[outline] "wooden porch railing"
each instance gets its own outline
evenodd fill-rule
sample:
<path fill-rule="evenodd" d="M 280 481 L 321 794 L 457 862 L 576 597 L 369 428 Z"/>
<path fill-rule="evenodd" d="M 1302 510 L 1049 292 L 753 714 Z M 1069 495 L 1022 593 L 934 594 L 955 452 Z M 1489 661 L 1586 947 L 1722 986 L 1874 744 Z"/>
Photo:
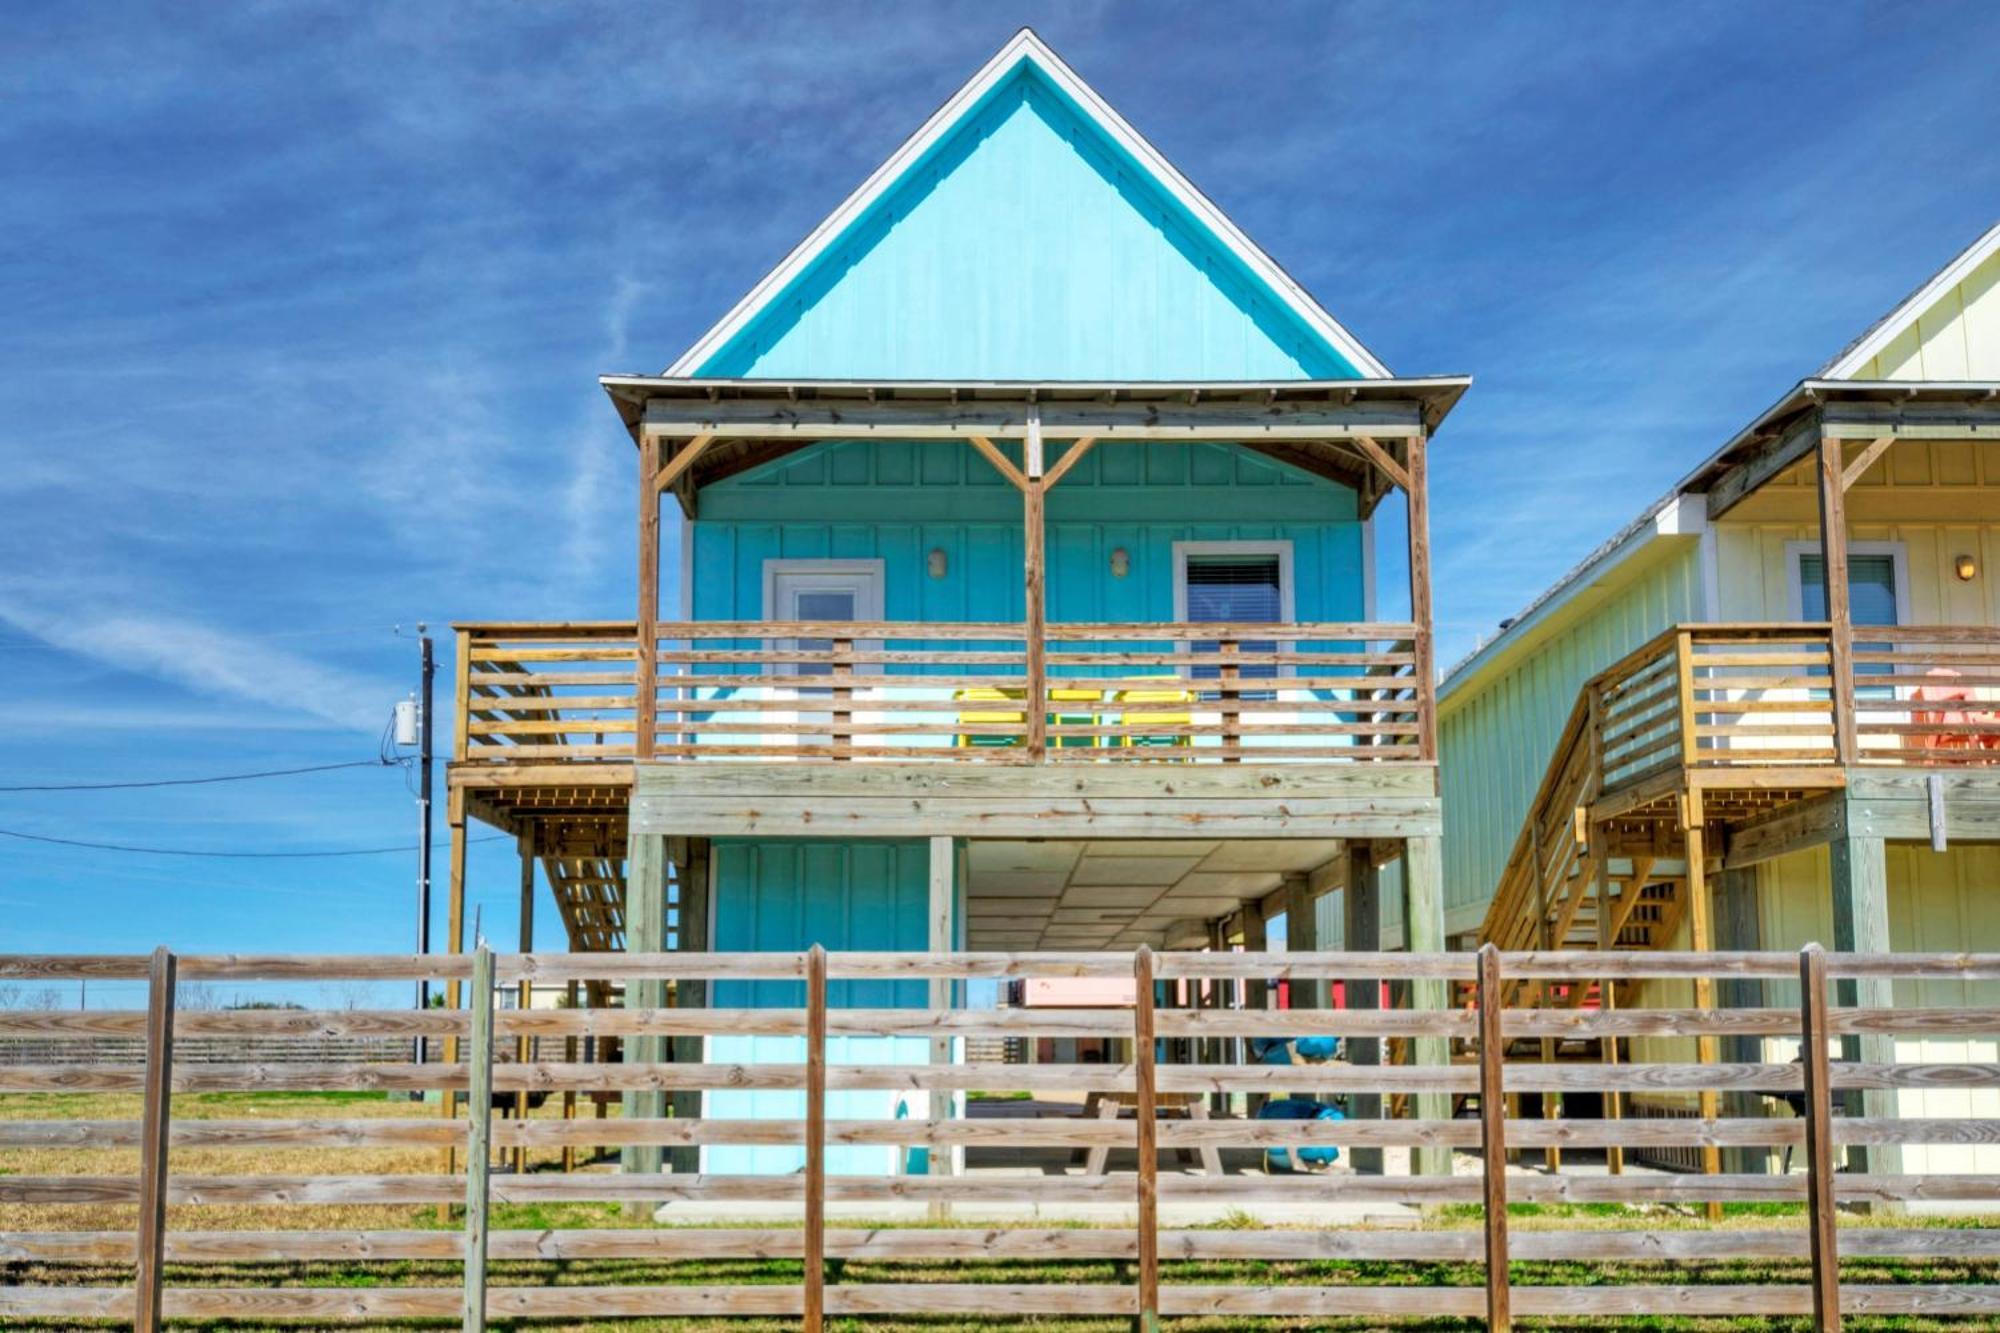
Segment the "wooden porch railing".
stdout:
<path fill-rule="evenodd" d="M 2000 1032 L 2000 1008 L 1836 1008 L 1839 980 L 2000 981 L 2000 955 L 1500 953 L 1475 955 L 1283 953 L 474 955 L 448 957 L 0 957 L 0 981 L 146 980 L 148 1008 L 32 1016 L 34 1030 L 147 1037 L 145 1065 L 0 1066 L 0 1094 L 123 1093 L 138 1099 L 138 1119 L 66 1119 L 40 1099 L 25 1119 L 0 1111 L 0 1166 L 9 1152 L 145 1147 L 135 1172 L 0 1172 L 0 1206 L 141 1206 L 138 1230 L 0 1230 L 0 1320 L 120 1319 L 151 1333 L 162 1319 L 452 1320 L 760 1315 L 798 1318 L 815 1330 L 825 1315 L 930 1314 L 1481 1317 L 1503 1330 L 1514 1315 L 1814 1315 L 1823 1329 L 1850 1313 L 2000 1315 L 2000 1287 L 1973 1280 L 1841 1282 L 1841 1260 L 2000 1260 L 2000 1229 L 1833 1225 L 1842 1202 L 1991 1203 L 2000 1175 L 1890 1170 L 1867 1155 L 1887 1147 L 2000 1143 L 1994 1116 L 1835 1115 L 1835 1095 L 1940 1087 L 1987 1097 L 2000 1083 L 1994 1063 L 1831 1059 L 1829 1041 Z M 465 1044 L 461 1064 L 175 1066 L 176 980 L 398 981 L 420 975 L 469 981 L 465 1010 L 310 1012 L 329 1033 L 449 1036 Z M 1162 1227 L 1159 1206 L 1192 1199 L 1236 1207 L 1350 1201 L 1482 1205 L 1478 1230 Z M 494 1104 L 522 1090 L 783 1092 L 795 1097 L 785 1118 L 494 1119 Z M 323 1114 L 209 1120 L 175 1115 L 176 1098 L 224 1090 L 467 1090 L 469 1119 Z M 646 1145 L 747 1147 L 784 1156 L 763 1174 L 489 1172 L 488 1149 Z M 493 1203 L 785 1203 L 800 1224 L 487 1231 Z M 1804 1151 L 1796 1171 L 1702 1175 L 1505 1170 L 1509 1151 L 1647 1144 Z M 1804 1114 L 1644 1120 L 1525 1120 L 1510 1113 L 1515 1095 L 1607 1091 L 1673 1097 L 1708 1088 L 1797 1101 Z M 497 994 L 519 982 L 682 980 L 725 979 L 762 1007 L 524 1011 L 496 1009 Z M 1744 1008 L 1581 1008 L 1506 1004 L 1512 982 L 1535 994 L 1596 979 L 1720 977 L 1798 991 Z M 1441 1038 L 1458 1049 L 1447 1066 L 1214 1064 L 1215 1040 L 1304 1035 Z M 925 980 L 1023 976 L 1132 977 L 1135 1006 L 1082 1011 L 934 1009 Z M 464 1207 L 460 1229 L 339 1230 L 302 1213 L 297 1229 L 183 1229 L 175 1207 L 354 1205 Z M 1050 1028 L 1120 1040 L 1124 1053 L 1097 1065 L 930 1064 L 931 1041 Z M 972 1089 L 1097 1093 L 1139 1109 L 1140 1119 L 1064 1116 L 1045 1103 L 1023 1118 L 896 1117 L 895 1096 Z M 647 1062 L 638 1042 L 619 1063 L 495 1063 L 494 1042 L 520 1036 L 706 1036 L 709 1063 Z M 1329 1145 L 1477 1154 L 1470 1175 L 1273 1172 L 1266 1154 Z M 1467 1009 L 1423 1008 L 1423 984 L 1381 1010 L 1265 1009 L 1282 978 L 1296 995 L 1331 977 L 1471 983 Z M 452 1174 L 278 1174 L 270 1155 L 296 1149 L 355 1152 L 410 1146 L 464 1149 L 466 1169 Z M 1709 1199 L 1801 1205 L 1808 1226 L 1742 1230 L 1662 1229 L 1650 1206 Z M 1374 1093 L 1406 1110 L 1383 1120 L 1228 1118 L 1228 1093 L 1322 1097 Z M 1483 1263 L 1484 1285 L 1372 1286 L 1295 1268 L 1300 1260 Z M 803 1260 L 796 1281 L 680 1285 L 591 1265 L 633 1258 L 659 1264 Z M 927 1220 L 861 1227 L 826 1219 L 826 1209 L 886 1209 L 914 1201 L 1020 1205 L 1023 1219 L 970 1230 Z M 1642 1059 L 1613 1065 L 1509 1061 L 1507 1044 L 1555 1036 L 1671 1040 Z M 1659 1280 L 1568 1287 L 1511 1282 L 1507 1262 L 1670 1262 Z M 1625 1222 L 1509 1235 L 1508 1202 L 1626 1204 Z M 354 1287 L 298 1285 L 299 1264 L 371 1265 L 462 1262 L 458 1286 L 384 1271 Z M 1136 1260 L 1128 1281 L 1010 1283 L 1007 1263 Z M 950 1264 L 958 1281 L 877 1282 L 826 1268 L 841 1259 Z M 1810 1281 L 1744 1283 L 1700 1266 L 1749 1258 L 1809 1260 Z M 1715 1034 L 1768 1039 L 1763 1060 L 1704 1064 L 1673 1053 Z M 1093 1164 L 1017 1169 L 1035 1149 L 1138 1151 L 1130 1174 Z M 1111 1227 L 1055 1227 L 1026 1210 L 1111 1201 L 1130 1210 Z M 1254 1159 L 1195 1174 L 1164 1168 L 1158 1153 L 1250 1148 Z M 167 1146 L 246 1154 L 241 1171 L 170 1171 Z M 862 1034 L 913 1037 L 911 1063 L 851 1055 L 841 1041 Z M 733 1060 L 718 1044 L 756 1035 L 797 1039 L 775 1062 Z M 869 1173 L 857 1150 L 901 1159 L 919 1147 L 934 1154 L 925 1174 Z M 135 1285 L 65 1285 L 51 1274 L 132 1264 Z M 950 1173 L 941 1155 L 963 1147 L 1000 1158 L 1003 1174 Z M 559 1285 L 490 1266 L 551 1258 L 572 1265 Z M 240 1287 L 188 1283 L 170 1267 L 227 1263 Z M 1244 1265 L 1240 1282 L 1218 1281 L 1213 1261 Z M 1477 1099 L 1477 1119 L 1454 1116 L 1451 1101 Z M 0 1034 L 22 1026 L 20 1013 L 0 1011 Z"/>
<path fill-rule="evenodd" d="M 913 760 L 999 763 L 1064 762 L 1408 761 L 1432 756 L 1433 685 L 1418 670 L 1417 627 L 1404 624 L 1063 624 L 1048 626 L 1039 653 L 1030 653 L 1022 623 L 832 622 L 674 622 L 658 626 L 654 726 L 642 729 L 636 682 L 642 678 L 631 623 L 459 626 L 457 760 L 467 763 L 629 762 L 635 759 Z"/>

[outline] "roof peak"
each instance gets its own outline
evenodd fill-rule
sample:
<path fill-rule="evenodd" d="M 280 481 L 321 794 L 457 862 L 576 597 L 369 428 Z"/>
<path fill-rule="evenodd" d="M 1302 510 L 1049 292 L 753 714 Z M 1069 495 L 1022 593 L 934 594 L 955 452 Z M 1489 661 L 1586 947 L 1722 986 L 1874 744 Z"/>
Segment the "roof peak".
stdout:
<path fill-rule="evenodd" d="M 1390 378 L 1391 372 L 1164 156 L 1084 81 L 1032 27 L 1022 26 L 906 140 L 715 324 L 662 373 L 675 377 L 701 375 L 728 346 L 809 271 L 823 253 L 840 244 L 876 203 L 897 187 L 928 153 L 984 105 L 988 96 L 1025 67 L 1056 89 L 1097 129 L 1133 158 L 1165 193 L 1194 217 L 1304 328 L 1364 378 Z"/>

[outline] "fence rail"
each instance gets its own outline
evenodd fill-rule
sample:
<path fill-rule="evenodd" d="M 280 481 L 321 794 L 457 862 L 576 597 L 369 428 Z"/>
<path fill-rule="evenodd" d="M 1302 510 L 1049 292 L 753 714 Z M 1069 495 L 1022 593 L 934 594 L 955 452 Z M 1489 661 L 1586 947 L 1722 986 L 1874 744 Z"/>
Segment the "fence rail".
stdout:
<path fill-rule="evenodd" d="M 1418 627 L 1408 624 L 1067 623 L 1051 626 L 1033 643 L 1022 622 L 744 622 L 661 623 L 649 677 L 631 622 L 459 626 L 457 761 L 476 764 L 716 759 L 843 761 L 892 759 L 973 762 L 1231 762 L 1243 759 L 1335 761 L 1415 760 L 1429 755 L 1433 687 L 1417 673 Z M 640 681 L 653 681 L 650 717 Z"/>
<path fill-rule="evenodd" d="M 1472 954 L 1283 953 L 490 955 L 462 957 L 0 957 L 0 980 L 148 976 L 147 1010 L 64 1016 L 66 1029 L 146 1032 L 144 1068 L 0 1064 L 0 1148 L 142 1148 L 130 1174 L 0 1174 L 0 1206 L 138 1206 L 137 1230 L 0 1231 L 0 1266 L 134 1264 L 132 1287 L 0 1284 L 0 1318 L 111 1319 L 153 1330 L 164 1319 L 446 1319 L 776 1315 L 817 1328 L 827 1315 L 952 1314 L 1479 1317 L 1502 1329 L 1517 1315 L 1815 1315 L 1829 1329 L 1847 1312 L 2000 1315 L 2000 1287 L 1975 1282 L 1841 1283 L 1842 1257 L 2000 1261 L 2000 1230 L 1834 1226 L 1841 1205 L 2000 1200 L 2000 1174 L 1907 1173 L 1871 1153 L 1908 1144 L 2000 1145 L 1996 1118 L 1834 1114 L 1847 1091 L 2000 1089 L 2000 1063 L 1833 1058 L 1846 1036 L 2000 1034 L 2000 1007 L 1840 1008 L 1838 980 L 1891 977 L 2000 981 L 2000 956 L 1503 952 Z M 464 1009 L 397 1015 L 389 1011 L 174 1011 L 176 977 L 397 978 L 469 979 Z M 458 1040 L 458 1062 L 188 1065 L 176 1045 L 281 1023 L 317 1032 L 399 1028 Z M 1164 1206 L 1347 1202 L 1479 1205 L 1479 1231 L 1213 1230 L 1162 1225 Z M 1661 1231 L 1642 1213 L 1625 1229 L 1509 1234 L 1507 1203 L 1675 1204 L 1715 1200 L 1803 1205 L 1804 1229 Z M 173 1099 L 206 1090 L 470 1090 L 464 1120 L 441 1115 L 176 1118 Z M 487 1231 L 492 1205 L 611 1200 L 633 1205 L 754 1204 L 794 1208 L 801 1225 Z M 797 1282 L 692 1286 L 522 1285 L 489 1281 L 488 1264 L 532 1259 L 798 1262 Z M 1803 1171 L 1693 1175 L 1507 1170 L 1520 1150 L 1642 1144 L 1795 1150 Z M 1667 1282 L 1581 1287 L 1513 1283 L 1507 1261 L 1705 1261 L 1804 1257 L 1807 1284 Z M 214 1287 L 166 1282 L 167 1264 L 462 1262 L 460 1286 Z M 420 1174 L 168 1170 L 168 1151 L 387 1147 L 462 1153 L 463 1168 Z M 1799 1003 L 1722 1008 L 1574 1008 L 1525 983 L 1599 984 L 1617 978 L 1725 977 L 1797 988 Z M 460 1229 L 193 1230 L 171 1227 L 172 1207 L 462 1206 Z M 929 980 L 1046 975 L 1132 977 L 1133 1006 L 1060 1012 L 931 1007 Z M 1622 1091 L 1672 1097 L 1716 1088 L 1798 1105 L 1802 1116 L 1550 1120 L 1523 1113 L 1522 1095 Z M 1482 1263 L 1484 1288 L 1216 1281 L 1178 1264 L 1305 1260 Z M 497 993 L 529 978 L 706 978 L 721 1008 L 497 1010 Z M 1132 1265 L 1130 1281 L 1079 1283 L 846 1281 L 828 1265 L 852 1258 L 963 1264 L 1109 1259 Z M 1127 1210 L 1120 1225 L 1074 1230 L 1025 1219 L 987 1227 L 842 1225 L 841 1213 L 914 1204 L 1045 1209 L 1109 1202 Z M 1042 1032 L 1101 1035 L 1120 1044 L 1103 1064 L 931 1063 L 933 1040 Z M 698 1059 L 677 1062 L 638 1040 L 613 1064 L 495 1058 L 505 1040 L 690 1035 L 708 1038 Z M 1327 1146 L 1412 1149 L 1429 1170 L 1406 1175 L 1276 1172 L 1271 1156 Z M 949 1098 L 968 1089 L 1091 1092 L 1100 1114 L 963 1118 Z M 13 1118 L 3 1096 L 84 1090 L 138 1093 L 138 1119 Z M 1669 1043 L 1613 1064 L 1510 1059 L 1509 1043 L 1552 1033 Z M 628 1168 L 615 1174 L 493 1173 L 492 1150 L 618 1147 Z M 580 1090 L 624 1095 L 625 1115 L 605 1120 L 496 1119 L 517 1093 Z M 1233 1064 L 1231 1041 L 1254 1035 L 1343 1037 L 1346 1064 Z M 1387 1116 L 1230 1119 L 1231 1097 L 1297 1098 L 1379 1097 Z M 1087 1161 L 1029 1174 L 957 1170 L 956 1153 L 1083 1152 Z M 1802 1057 L 1702 1063 L 1691 1039 L 1719 1036 L 1795 1041 Z M 1391 980 L 1389 1009 L 1312 1009 L 1324 981 Z M 1226 1170 L 1212 1153 L 1250 1149 L 1261 1169 Z M 657 1152 L 719 1154 L 660 1172 Z M 1181 1151 L 1205 1157 L 1199 1175 L 1162 1166 Z M 697 1091 L 708 1101 L 668 1117 L 667 1098 Z M 1446 1007 L 1448 984 L 1470 985 L 1468 1005 Z M 1451 1153 L 1475 1157 L 1473 1174 L 1450 1174 Z M 1267 1008 L 1284 979 L 1297 1007 Z M 1131 1172 L 1107 1170 L 1109 1153 L 1131 1154 Z"/>

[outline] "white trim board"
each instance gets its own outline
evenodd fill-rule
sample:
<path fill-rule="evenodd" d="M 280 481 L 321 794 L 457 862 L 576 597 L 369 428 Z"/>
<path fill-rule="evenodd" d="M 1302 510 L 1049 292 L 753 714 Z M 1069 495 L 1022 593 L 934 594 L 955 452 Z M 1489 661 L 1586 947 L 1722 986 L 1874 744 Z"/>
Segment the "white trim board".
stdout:
<path fill-rule="evenodd" d="M 663 372 L 663 377 L 694 377 L 709 359 L 741 332 L 881 197 L 898 184 L 907 170 L 956 127 L 967 113 L 1026 60 L 1073 101 L 1096 126 L 1149 171 L 1159 185 L 1201 223 L 1293 313 L 1366 378 L 1391 378 L 1391 372 L 1284 270 L 1070 68 L 1032 29 L 1023 27 L 1013 37 L 723 317 Z"/>

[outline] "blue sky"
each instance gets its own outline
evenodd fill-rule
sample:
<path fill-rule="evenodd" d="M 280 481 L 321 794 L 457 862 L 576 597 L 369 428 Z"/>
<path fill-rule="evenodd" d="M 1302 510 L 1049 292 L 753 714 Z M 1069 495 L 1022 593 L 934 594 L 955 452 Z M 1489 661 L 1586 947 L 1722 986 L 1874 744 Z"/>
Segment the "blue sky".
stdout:
<path fill-rule="evenodd" d="M 1433 451 L 1442 655 L 1456 657 L 2000 216 L 2000 101 L 1991 92 L 2000 7 L 1934 1 L 1920 6 L 1686 4 L 1605 6 L 952 4 L 7 6 L 0 38 L 0 785 L 173 776 L 365 759 L 414 672 L 417 620 L 620 617 L 631 613 L 631 446 L 593 380 L 602 371 L 659 371 L 1026 21 L 1399 373 L 1472 372 L 1478 381 Z M 92 853 L 0 839 L 0 950 L 392 949 L 411 939 L 409 858 L 230 862 Z M 415 826 L 401 772 L 353 770 L 278 781 L 128 794 L 0 794 L 0 829 L 175 847 L 277 851 L 400 844 Z M 515 933 L 510 849 L 474 847 L 472 897 L 496 939 Z"/>

